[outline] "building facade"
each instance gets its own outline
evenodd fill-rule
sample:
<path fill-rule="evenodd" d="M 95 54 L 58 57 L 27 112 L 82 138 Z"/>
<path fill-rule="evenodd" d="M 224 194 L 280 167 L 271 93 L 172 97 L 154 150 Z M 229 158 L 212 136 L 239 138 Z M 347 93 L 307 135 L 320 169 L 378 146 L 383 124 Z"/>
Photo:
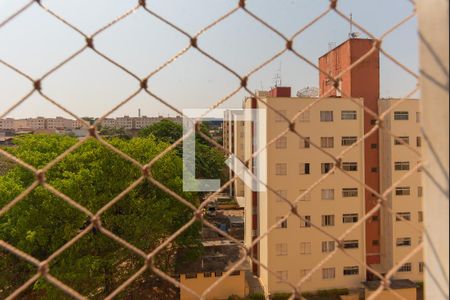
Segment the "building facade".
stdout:
<path fill-rule="evenodd" d="M 306 190 L 328 173 L 335 166 L 331 157 L 314 148 L 312 143 L 319 146 L 332 155 L 337 156 L 364 135 L 364 126 L 363 109 L 349 99 L 326 98 L 322 100 L 296 120 L 296 128 L 303 134 L 303 139 L 290 131 L 267 148 L 267 185 L 274 189 L 277 194 L 270 191 L 257 193 L 245 188 L 246 210 L 246 245 L 250 246 L 254 239 L 264 234 L 284 216 L 290 212 L 291 208 L 283 198 L 293 202 L 298 200 L 298 211 L 303 220 L 295 216 L 290 217 L 267 236 L 263 238 L 253 250 L 253 256 L 269 269 L 275 272 L 278 277 L 272 275 L 265 269 L 255 264 L 252 269 L 260 278 L 267 293 L 290 292 L 290 287 L 283 282 L 297 283 L 324 258 L 335 250 L 336 244 L 330 237 L 313 228 L 311 222 L 334 236 L 338 236 L 355 224 L 365 213 L 364 188 L 338 170 L 320 183 L 309 193 L 305 194 Z M 306 290 L 358 287 L 365 278 L 365 267 L 360 266 L 344 254 L 339 252 L 330 260 L 303 285 Z M 285 91 L 271 93 L 276 96 L 264 98 L 264 102 L 291 120 L 296 114 L 310 106 L 318 99 L 288 97 Z M 286 120 L 272 110 L 250 98 L 246 102 L 246 108 L 267 109 L 267 141 L 273 140 L 289 126 Z M 357 180 L 364 181 L 364 144 L 360 143 L 345 155 L 343 165 Z M 364 226 L 360 226 L 343 241 L 347 251 L 360 260 L 365 261 L 365 237 Z M 259 124 L 246 124 L 245 149 L 245 159 L 249 158 L 252 152 L 254 127 Z"/>
<path fill-rule="evenodd" d="M 413 150 L 420 152 L 422 145 L 422 140 L 420 128 L 420 101 L 414 100 L 384 99 L 379 101 L 380 113 L 391 111 L 385 118 L 383 127 L 380 131 L 380 155 L 381 191 L 384 192 L 400 180 L 420 163 L 418 156 Z M 394 214 L 383 208 L 381 216 L 382 230 L 381 259 L 383 270 L 387 271 L 396 265 L 422 241 L 423 217 L 423 191 L 421 174 L 421 168 L 418 169 L 405 179 L 387 196 L 388 206 Z M 403 265 L 395 277 L 399 279 L 409 279 L 415 281 L 422 281 L 424 272 L 423 253 L 420 252 Z M 412 149 L 396 140 L 400 139 L 414 149 Z M 408 220 L 411 224 L 404 221 Z"/>
<path fill-rule="evenodd" d="M 334 90 L 335 83 L 325 74 L 320 75 L 320 101 L 316 98 L 292 98 L 290 88 L 277 87 L 266 93 L 257 95 L 261 99 L 249 98 L 244 101 L 243 109 L 266 109 L 267 126 L 263 133 L 267 141 L 276 140 L 263 152 L 267 177 L 267 185 L 277 191 L 255 192 L 244 184 L 245 210 L 245 244 L 253 247 L 252 256 L 264 265 L 252 264 L 253 273 L 259 277 L 267 293 L 290 292 L 291 288 L 282 281 L 296 283 L 336 248 L 336 243 L 326 235 L 312 227 L 311 223 L 336 237 L 344 233 L 377 205 L 378 197 L 364 187 L 370 187 L 381 194 L 399 180 L 418 163 L 422 139 L 420 135 L 420 109 L 418 100 L 379 99 L 380 69 L 378 50 L 373 52 L 366 60 L 346 73 L 337 85 L 342 92 Z M 388 198 L 388 209 L 384 208 L 374 214 L 347 236 L 343 242 L 343 247 L 364 264 L 360 265 L 339 251 L 307 280 L 302 286 L 303 291 L 340 288 L 359 288 L 362 282 L 374 280 L 375 276 L 364 267 L 367 265 L 385 275 L 422 241 L 421 230 L 423 219 L 421 173 L 419 169 L 398 186 Z M 345 70 L 372 49 L 374 40 L 350 39 L 319 59 L 320 67 L 333 77 Z M 400 280 L 422 281 L 424 266 L 421 252 L 399 268 L 393 279 Z M 250 160 L 249 169 L 255 171 L 256 165 L 251 157 L 256 151 L 255 139 L 258 123 L 245 122 L 243 131 L 244 139 L 243 161 Z M 224 144 L 228 150 L 237 154 L 240 136 L 232 119 L 228 118 L 224 130 Z M 335 164 L 334 158 L 351 147 L 343 157 L 341 166 L 353 179 L 338 170 L 324 180 L 319 181 Z M 379 122 L 367 109 L 378 115 L 391 109 L 381 129 L 367 136 Z M 293 208 L 285 202 L 298 202 L 297 209 L 301 218 L 293 216 L 280 223 L 281 218 Z M 290 131 L 284 136 L 278 136 L 291 125 L 285 119 L 292 120 L 296 116 L 295 127 L 300 136 Z M 410 145 L 415 151 L 397 141 L 391 133 Z M 277 228 L 264 236 L 277 223 Z M 254 245 L 254 241 L 263 235 L 262 239 Z M 315 184 L 309 194 L 305 191 Z M 269 273 L 267 269 L 273 271 L 277 276 Z"/>

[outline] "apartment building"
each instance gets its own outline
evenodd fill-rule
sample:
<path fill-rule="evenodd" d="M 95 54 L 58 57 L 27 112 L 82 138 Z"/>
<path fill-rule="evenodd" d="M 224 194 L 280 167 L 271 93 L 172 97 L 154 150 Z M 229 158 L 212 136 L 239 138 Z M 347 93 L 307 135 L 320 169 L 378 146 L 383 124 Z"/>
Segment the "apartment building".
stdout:
<path fill-rule="evenodd" d="M 224 120 L 223 139 L 224 148 L 235 155 L 241 162 L 244 161 L 245 126 L 245 122 L 241 120 L 243 120 L 244 115 L 243 111 L 239 110 L 229 110 L 225 112 Z M 243 181 L 239 178 L 237 178 L 230 187 L 230 196 L 236 197 L 239 203 L 244 203 L 244 185 Z M 233 178 L 235 176 L 234 172 L 230 168 L 229 174 L 229 178 Z M 237 167 L 234 168 L 236 171 Z"/>
<path fill-rule="evenodd" d="M 0 129 L 5 130 L 14 130 L 14 119 L 8 118 L 6 119 L 0 119 Z"/>
<path fill-rule="evenodd" d="M 422 144 L 422 139 L 420 131 L 420 102 L 416 100 L 401 101 L 397 99 L 384 99 L 379 101 L 380 113 L 393 109 L 391 113 L 385 118 L 384 125 L 380 132 L 380 158 L 381 188 L 382 193 L 400 180 L 410 171 L 417 167 L 420 159 L 417 154 L 398 140 L 403 141 L 415 150 L 420 152 Z M 397 264 L 422 241 L 422 233 L 414 227 L 421 229 L 423 225 L 423 192 L 420 168 L 398 186 L 388 197 L 388 207 L 394 212 L 394 216 L 388 210 L 382 210 L 381 219 L 382 229 L 381 234 L 383 238 L 381 259 L 383 269 L 387 271 Z M 399 279 L 409 279 L 415 281 L 422 281 L 424 268 L 423 259 L 423 253 L 418 253 L 400 268 L 395 277 Z M 405 222 L 402 218 L 412 223 Z"/>
<path fill-rule="evenodd" d="M 419 128 L 420 117 L 419 100 L 408 100 L 400 103 L 398 99 L 379 99 L 380 75 L 379 53 L 375 51 L 365 62 L 351 69 L 339 83 L 340 93 L 333 90 L 333 82 L 322 73 L 320 77 L 320 95 L 325 98 L 312 105 L 318 100 L 311 98 L 292 98 L 290 88 L 276 87 L 267 93 L 258 95 L 264 102 L 252 98 L 245 99 L 243 107 L 247 109 L 266 109 L 267 125 L 264 134 L 267 141 L 277 138 L 274 144 L 268 147 L 263 160 L 267 169 L 267 184 L 276 190 L 281 197 L 272 192 L 254 192 L 244 185 L 245 209 L 245 242 L 247 247 L 291 210 L 281 198 L 286 198 L 290 201 L 299 200 L 298 210 L 303 220 L 292 216 L 253 247 L 253 254 L 265 267 L 253 264 L 253 273 L 259 277 L 267 293 L 289 292 L 290 288 L 282 280 L 295 284 L 337 246 L 330 238 L 311 227 L 310 222 L 336 237 L 343 233 L 375 206 L 378 198 L 363 186 L 368 186 L 381 193 L 401 178 L 418 163 L 418 155 L 394 139 L 388 132 L 393 133 L 419 151 L 422 141 Z M 421 173 L 417 171 L 399 186 L 389 198 L 389 206 L 395 212 L 394 216 L 384 209 L 374 215 L 344 239 L 344 247 L 364 264 L 360 265 L 339 252 L 315 273 L 303 286 L 303 291 L 337 288 L 358 288 L 363 281 L 371 282 L 376 277 L 364 267 L 368 265 L 384 274 L 401 261 L 422 240 L 420 229 L 423 223 Z M 373 41 L 364 39 L 349 39 L 319 59 L 320 67 L 334 77 L 349 67 L 372 48 Z M 395 274 L 394 280 L 422 281 L 423 265 L 422 253 L 418 253 Z M 349 147 L 355 145 L 343 158 L 342 168 L 364 185 L 337 171 L 319 184 L 308 194 L 303 193 L 333 168 L 333 158 L 314 148 L 313 143 L 335 157 Z M 244 122 L 244 147 L 243 158 L 247 161 L 256 150 L 255 141 L 258 123 Z M 355 146 L 357 141 L 373 129 L 377 122 L 364 108 L 379 114 L 393 108 L 382 129 L 371 135 Z M 231 120 L 224 130 L 224 145 L 236 151 L 240 136 Z M 297 113 L 313 106 L 297 118 L 295 125 L 303 138 L 290 132 L 278 139 L 279 134 L 289 126 L 283 116 L 291 120 Z M 248 169 L 255 171 L 256 165 L 253 159 Z M 266 268 L 275 272 L 281 280 L 269 273 Z"/>
<path fill-rule="evenodd" d="M 46 118 L 45 121 L 45 128 L 48 129 L 56 129 L 60 130 L 65 129 L 75 129 L 76 127 L 76 123 L 75 121 L 71 119 L 66 119 L 61 117 L 57 117 L 55 118 Z"/>
<path fill-rule="evenodd" d="M 353 145 L 364 135 L 364 112 L 361 106 L 348 99 L 327 98 L 322 100 L 296 120 L 296 127 L 304 139 L 291 132 L 278 139 L 265 152 L 267 164 L 267 184 L 276 191 L 278 195 L 270 191 L 255 193 L 245 186 L 246 212 L 246 227 L 245 242 L 248 247 L 255 238 L 262 235 L 292 209 L 279 195 L 293 202 L 298 199 L 298 210 L 303 219 L 293 216 L 289 218 L 254 247 L 253 254 L 262 264 L 277 274 L 279 278 L 270 274 L 266 269 L 254 264 L 253 272 L 259 276 L 267 293 L 290 292 L 290 287 L 281 281 L 285 280 L 294 284 L 301 280 L 306 274 L 335 249 L 336 245 L 330 237 L 313 228 L 311 222 L 334 236 L 339 236 L 357 222 L 365 213 L 365 195 L 363 187 L 340 171 L 335 172 L 300 199 L 297 198 L 329 172 L 335 163 L 331 157 L 314 148 L 314 144 L 336 157 L 349 146 L 355 146 L 343 158 L 343 168 L 358 180 L 364 182 L 364 144 Z M 323 289 L 358 287 L 365 278 L 366 269 L 342 253 L 338 253 L 303 285 L 303 290 L 308 291 Z M 272 91 L 272 96 L 263 99 L 266 103 L 289 119 L 318 100 L 310 98 L 290 98 L 290 89 L 277 88 Z M 266 109 L 267 129 L 265 133 L 267 141 L 273 140 L 289 126 L 284 118 L 254 99 L 249 98 L 245 102 L 245 108 Z M 362 262 L 365 258 L 365 235 L 364 226 L 360 226 L 345 238 L 344 247 Z M 252 134 L 258 124 L 245 124 L 245 159 L 249 158 L 254 149 Z M 363 99 L 355 99 L 361 103 Z"/>

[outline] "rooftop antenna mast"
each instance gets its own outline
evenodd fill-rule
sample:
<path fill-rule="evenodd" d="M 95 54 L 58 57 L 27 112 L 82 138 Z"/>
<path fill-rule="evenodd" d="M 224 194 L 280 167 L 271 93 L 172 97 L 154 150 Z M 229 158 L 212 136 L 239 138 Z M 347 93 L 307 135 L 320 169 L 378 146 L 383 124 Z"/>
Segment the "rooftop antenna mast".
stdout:
<path fill-rule="evenodd" d="M 349 36 L 348 34 L 349 39 L 352 39 L 357 38 L 361 35 L 360 34 L 359 32 L 353 32 L 353 28 L 354 24 L 353 19 L 353 15 L 354 14 L 350 13 L 350 27 Z"/>
<path fill-rule="evenodd" d="M 275 83 L 275 87 L 281 87 L 282 85 L 282 75 L 281 77 L 282 71 L 282 62 L 280 62 L 279 69 L 278 69 L 274 79 Z"/>

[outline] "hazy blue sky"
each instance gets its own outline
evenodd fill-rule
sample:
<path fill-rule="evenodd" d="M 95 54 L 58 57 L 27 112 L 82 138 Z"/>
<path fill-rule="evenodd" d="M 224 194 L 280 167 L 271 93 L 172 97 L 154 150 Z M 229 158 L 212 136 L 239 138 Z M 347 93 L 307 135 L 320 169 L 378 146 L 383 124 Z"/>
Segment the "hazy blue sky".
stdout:
<path fill-rule="evenodd" d="M 47 78 L 43 83 L 44 92 L 80 116 L 100 116 L 139 87 L 135 79 L 96 55 L 90 49 Z M 34 5 L 0 30 L 0 58 L 36 78 L 83 46 L 84 38 L 41 9 Z M 190 43 L 185 37 L 142 10 L 138 11 L 98 36 L 94 42 L 97 48 L 138 75 L 145 76 Z M 209 106 L 239 86 L 238 79 L 193 49 L 148 81 L 150 89 L 173 105 L 180 108 L 203 108 Z M 283 48 L 285 43 L 277 36 L 242 12 L 238 12 L 200 37 L 198 45 L 242 75 L 248 72 Z M 124 0 L 42 0 L 43 3 L 88 34 L 92 33 L 132 7 L 138 1 Z M 237 5 L 238 0 L 148 0 L 148 7 L 193 34 Z M 249 9 L 285 34 L 290 36 L 327 8 L 329 0 L 247 0 Z M 356 21 L 378 36 L 412 12 L 412 5 L 407 0 L 340 0 L 340 7 L 346 14 L 352 12 Z M 281 62 L 283 84 L 293 87 L 294 92 L 306 86 L 318 86 L 318 72 L 291 54 L 287 53 L 251 77 L 250 82 L 251 89 L 267 89 L 274 85 L 274 77 Z M 314 62 L 328 50 L 330 42 L 340 43 L 347 39 L 350 24 L 332 12 L 295 40 L 295 48 Z M 416 71 L 418 67 L 416 20 L 413 19 L 385 39 L 384 48 L 403 63 Z M 412 90 L 416 80 L 383 57 L 382 62 L 382 97 L 399 97 Z M 28 91 L 31 85 L 20 76 L 0 65 L 0 112 L 4 111 Z M 35 94 L 24 104 L 11 113 L 9 117 L 53 116 L 65 114 Z M 147 115 L 174 113 L 144 93 L 117 111 L 114 115 L 137 115 L 138 107 Z M 22 5 L 29 0 L 0 0 L 0 22 Z M 246 94 L 242 91 L 223 107 L 239 107 Z"/>

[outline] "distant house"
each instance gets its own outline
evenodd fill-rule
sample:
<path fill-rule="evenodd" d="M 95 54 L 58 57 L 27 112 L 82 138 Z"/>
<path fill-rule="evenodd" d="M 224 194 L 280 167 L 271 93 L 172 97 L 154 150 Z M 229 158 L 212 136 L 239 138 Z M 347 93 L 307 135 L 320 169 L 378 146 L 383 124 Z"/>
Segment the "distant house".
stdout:
<path fill-rule="evenodd" d="M 224 278 L 225 273 L 230 270 L 239 259 L 244 256 L 238 245 L 231 243 L 217 243 L 209 242 L 204 244 L 205 249 L 204 254 L 201 258 L 196 261 L 187 263 L 183 265 L 177 270 L 179 274 L 181 284 L 199 295 L 201 295 L 216 282 L 222 279 L 222 281 L 206 295 L 205 299 L 209 300 L 222 299 L 228 299 L 229 296 L 234 295 L 241 297 L 245 297 L 248 292 L 246 281 L 246 273 L 250 267 L 249 263 L 245 263 L 233 271 L 228 277 Z M 181 287 L 180 292 L 180 300 L 193 300 L 199 298 Z"/>

